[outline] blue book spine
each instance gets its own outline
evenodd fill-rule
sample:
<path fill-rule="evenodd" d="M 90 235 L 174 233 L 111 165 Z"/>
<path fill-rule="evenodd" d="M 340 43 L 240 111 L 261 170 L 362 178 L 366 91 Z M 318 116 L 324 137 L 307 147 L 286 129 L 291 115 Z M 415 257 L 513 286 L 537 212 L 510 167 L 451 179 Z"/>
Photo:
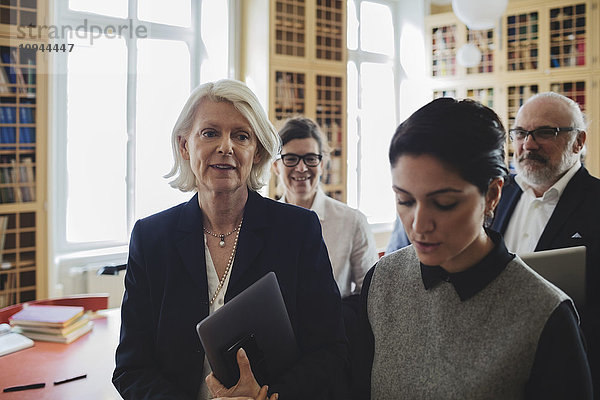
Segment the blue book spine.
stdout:
<path fill-rule="evenodd" d="M 30 128 L 21 126 L 19 130 L 19 143 L 23 144 L 26 143 L 30 143 L 30 136 L 29 132 Z M 30 124 L 29 117 L 27 110 L 27 107 L 19 107 L 19 116 L 20 124 Z M 30 149 L 30 146 L 22 146 L 21 149 Z"/>
<path fill-rule="evenodd" d="M 7 107 L 7 109 L 8 123 L 15 124 L 16 122 L 16 108 L 14 107 Z"/>
<path fill-rule="evenodd" d="M 22 125 L 23 124 L 29 123 L 28 118 L 27 111 L 26 107 L 20 107 L 19 110 L 19 121 Z"/>
<path fill-rule="evenodd" d="M 0 107 L 0 123 L 2 124 L 6 124 L 7 122 L 6 111 L 6 107 L 1 106 L 3 107 Z M 3 126 L 0 129 L 0 143 L 3 143 L 2 144 L 7 142 L 7 133 L 5 128 L 7 127 Z"/>
<path fill-rule="evenodd" d="M 24 107 L 26 116 L 26 120 L 28 124 L 34 124 L 35 122 L 35 109 L 31 107 Z M 26 143 L 34 143 L 36 142 L 35 133 L 35 127 L 26 127 L 26 139 L 27 139 Z M 32 146 L 28 146 L 27 149 L 34 149 L 34 147 Z"/>
<path fill-rule="evenodd" d="M 36 143 L 36 128 L 32 127 L 31 127 L 27 129 L 29 129 L 29 139 L 30 139 L 28 143 Z M 31 149 L 35 149 L 34 148 L 33 146 L 29 148 L 31 148 Z"/>
<path fill-rule="evenodd" d="M 4 67 L 7 73 L 8 78 L 10 84 L 15 84 L 16 82 L 16 72 L 13 65 L 14 63 L 10 54 L 8 50 L 8 47 L 1 52 L 2 63 L 6 64 Z M 16 91 L 16 87 L 11 87 L 10 91 L 14 92 Z"/>
<path fill-rule="evenodd" d="M 7 143 L 11 143 L 12 144 L 16 143 L 16 128 L 14 127 L 6 127 L 7 133 Z M 14 151 L 15 147 L 13 146 L 11 147 L 7 148 Z"/>
<path fill-rule="evenodd" d="M 7 143 L 8 143 L 8 128 L 3 126 L 3 127 L 0 128 L 0 143 L 4 144 Z M 3 145 L 1 149 L 6 149 Z"/>
<path fill-rule="evenodd" d="M 16 124 L 16 107 L 6 107 L 6 111 L 7 123 L 14 126 L 6 127 L 7 131 L 6 143 L 16 143 L 16 128 L 13 124 Z M 12 146 L 6 149 L 12 150 L 16 149 L 16 147 Z"/>

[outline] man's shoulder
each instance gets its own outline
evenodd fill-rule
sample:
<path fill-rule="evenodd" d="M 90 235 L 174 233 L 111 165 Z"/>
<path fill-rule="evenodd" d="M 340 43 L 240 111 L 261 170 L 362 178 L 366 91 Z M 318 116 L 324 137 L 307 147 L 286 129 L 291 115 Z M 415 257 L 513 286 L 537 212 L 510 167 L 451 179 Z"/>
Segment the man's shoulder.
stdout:
<path fill-rule="evenodd" d="M 522 192 L 522 190 L 516 179 L 516 174 L 511 174 L 505 178 L 505 181 L 502 189 L 502 193 L 501 202 L 503 203 L 507 201 L 513 194 Z"/>
<path fill-rule="evenodd" d="M 574 190 L 580 191 L 586 196 L 591 196 L 600 195 L 600 179 L 590 174 L 588 170 L 584 167 L 583 166 L 573 177 L 566 186 L 565 191 L 569 191 Z"/>
<path fill-rule="evenodd" d="M 590 174 L 588 170 L 584 167 L 582 167 L 580 172 L 583 174 L 583 178 L 582 178 L 587 184 L 596 189 L 600 189 L 600 179 Z"/>

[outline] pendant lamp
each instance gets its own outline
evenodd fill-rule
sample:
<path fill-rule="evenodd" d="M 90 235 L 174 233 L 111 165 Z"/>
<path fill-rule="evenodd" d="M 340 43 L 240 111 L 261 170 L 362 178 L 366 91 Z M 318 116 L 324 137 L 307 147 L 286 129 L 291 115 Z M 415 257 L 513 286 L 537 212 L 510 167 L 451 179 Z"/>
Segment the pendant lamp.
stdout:
<path fill-rule="evenodd" d="M 461 22 L 465 23 L 470 30 L 485 30 L 494 28 L 497 22 L 504 12 L 507 6 L 508 0 L 452 0 L 452 7 L 454 12 Z"/>
<path fill-rule="evenodd" d="M 481 61 L 482 53 L 476 45 L 472 43 L 467 43 L 460 47 L 457 52 L 457 62 L 461 65 L 468 68 L 477 66 Z"/>

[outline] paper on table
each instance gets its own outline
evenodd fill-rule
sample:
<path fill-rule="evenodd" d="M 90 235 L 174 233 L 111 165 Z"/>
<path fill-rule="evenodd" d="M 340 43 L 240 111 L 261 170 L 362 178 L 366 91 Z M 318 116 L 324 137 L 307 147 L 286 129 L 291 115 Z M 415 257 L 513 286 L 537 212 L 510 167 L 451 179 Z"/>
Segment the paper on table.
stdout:
<path fill-rule="evenodd" d="M 10 332 L 7 333 L 0 333 L 0 356 L 1 356 L 20 350 L 34 346 L 34 341 L 18 333 Z"/>

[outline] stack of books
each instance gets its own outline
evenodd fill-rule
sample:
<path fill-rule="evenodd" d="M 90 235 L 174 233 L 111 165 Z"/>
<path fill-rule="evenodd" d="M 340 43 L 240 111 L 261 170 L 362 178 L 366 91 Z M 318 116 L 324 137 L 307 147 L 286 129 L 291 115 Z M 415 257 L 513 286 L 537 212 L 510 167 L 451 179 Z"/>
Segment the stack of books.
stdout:
<path fill-rule="evenodd" d="M 28 305 L 20 311 L 10 317 L 9 321 L 16 331 L 29 338 L 35 340 L 65 343 L 70 343 L 93 329 L 93 323 L 84 312 L 84 308 L 79 306 L 32 305 Z"/>

